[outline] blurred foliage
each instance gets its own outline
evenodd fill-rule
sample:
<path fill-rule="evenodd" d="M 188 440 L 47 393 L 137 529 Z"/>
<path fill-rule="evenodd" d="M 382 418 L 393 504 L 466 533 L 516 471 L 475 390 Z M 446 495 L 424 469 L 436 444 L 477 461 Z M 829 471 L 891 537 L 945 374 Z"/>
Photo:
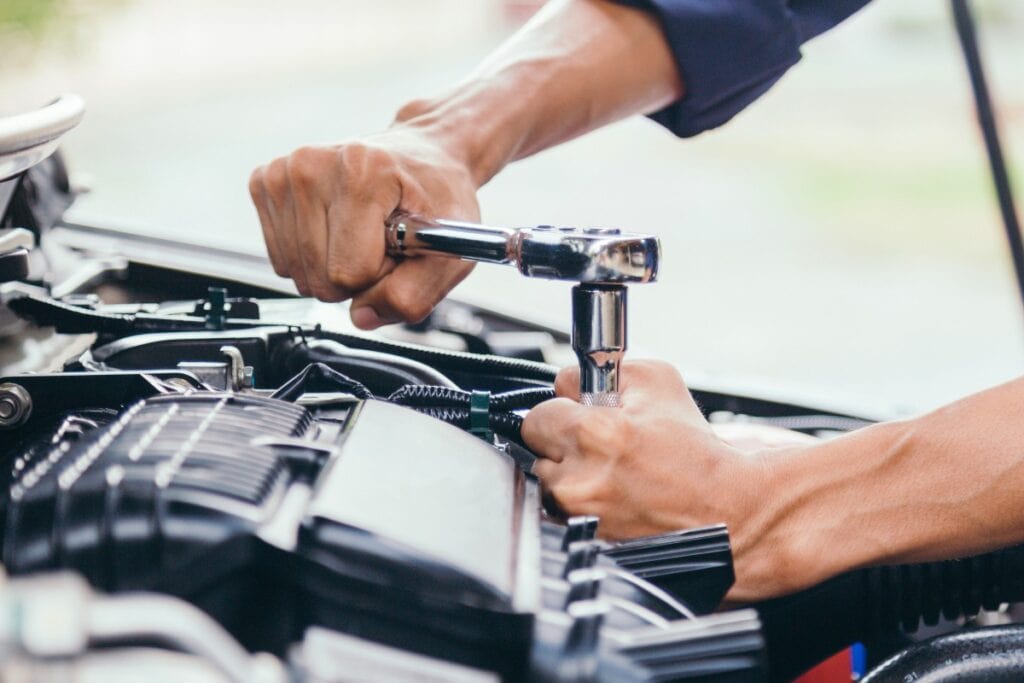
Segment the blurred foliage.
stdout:
<path fill-rule="evenodd" d="M 67 0 L 0 0 L 0 25 L 4 30 L 27 34 L 31 36 L 38 37 L 43 34 L 48 26 L 61 15 L 68 5 Z"/>
<path fill-rule="evenodd" d="M 4 41 L 6 46 L 24 48 L 33 46 L 54 31 L 72 31 L 77 20 L 115 5 L 131 2 L 131 0 L 0 0 L 0 40 Z"/>

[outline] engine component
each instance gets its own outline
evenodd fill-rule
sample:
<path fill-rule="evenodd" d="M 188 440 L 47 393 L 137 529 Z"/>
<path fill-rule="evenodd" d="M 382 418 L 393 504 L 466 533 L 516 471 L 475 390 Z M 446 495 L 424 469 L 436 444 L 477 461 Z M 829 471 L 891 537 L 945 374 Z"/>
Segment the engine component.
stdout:
<path fill-rule="evenodd" d="M 994 683 L 1012 683 L 1024 679 L 1024 627 L 1017 625 L 961 632 L 932 639 L 914 645 L 897 654 L 876 668 L 863 679 L 863 683 L 884 683 L 888 681 L 984 681 Z"/>
<path fill-rule="evenodd" d="M 158 643 L 195 656 L 211 665 L 230 683 L 283 683 L 287 678 L 281 663 L 272 657 L 248 654 L 210 617 L 186 602 L 162 595 L 141 593 L 107 596 L 96 595 L 80 577 L 70 572 L 39 575 L 7 582 L 0 591 L 0 675 L 13 657 L 21 656 L 39 662 L 65 663 L 71 658 L 82 656 L 92 646 L 109 646 L 119 643 L 137 644 L 145 641 Z"/>
<path fill-rule="evenodd" d="M 0 118 L 0 180 L 5 180 L 24 172 L 52 154 L 55 150 L 61 137 L 80 123 L 84 113 L 84 101 L 76 95 L 66 94 L 44 107 L 31 112 Z M 0 207 L 0 215 L 6 207 Z"/>
<path fill-rule="evenodd" d="M 841 575 L 804 591 L 757 605 L 769 637 L 773 676 L 792 677 L 824 658 L 853 642 L 873 644 L 902 631 L 915 632 L 922 623 L 934 627 L 941 618 L 950 619 L 976 615 L 981 608 L 996 609 L 1001 603 L 1024 601 L 1024 545 L 959 560 L 866 568 Z"/>
<path fill-rule="evenodd" d="M 0 430 L 13 428 L 20 426 L 29 419 L 32 411 L 32 403 L 31 396 L 21 385 L 11 382 L 0 384 Z"/>
<path fill-rule="evenodd" d="M 23 228 L 16 228 L 7 230 L 0 230 L 0 283 L 21 280 L 27 278 L 29 273 L 29 251 L 34 245 L 35 239 L 31 232 Z"/>
<path fill-rule="evenodd" d="M 110 591 L 147 590 L 184 598 L 213 616 L 251 651 L 266 650 L 283 656 L 308 628 L 323 628 L 511 679 L 641 681 L 666 680 L 759 680 L 765 671 L 757 614 L 693 618 L 693 610 L 626 569 L 627 548 L 618 547 L 618 558 L 599 555 L 600 543 L 590 539 L 596 519 L 561 527 L 541 521 L 538 487 L 505 454 L 477 438 L 402 406 L 344 394 L 317 400 L 310 408 L 256 395 L 196 391 L 190 394 L 159 394 L 133 404 L 111 422 L 67 439 L 59 438 L 13 463 L 2 547 L 3 561 L 13 574 L 26 575 L 57 568 L 75 568 L 94 585 Z"/>

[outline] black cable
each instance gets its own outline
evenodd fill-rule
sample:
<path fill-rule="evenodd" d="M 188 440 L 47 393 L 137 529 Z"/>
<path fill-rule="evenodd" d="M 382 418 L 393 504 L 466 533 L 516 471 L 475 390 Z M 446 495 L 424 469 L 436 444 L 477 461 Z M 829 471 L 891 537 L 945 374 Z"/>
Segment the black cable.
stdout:
<path fill-rule="evenodd" d="M 308 392 L 319 392 L 342 391 L 348 393 L 360 399 L 369 399 L 374 398 L 373 394 L 362 384 L 331 368 L 323 363 L 314 363 L 309 365 L 281 386 L 272 394 L 271 398 L 285 401 L 294 402 L 304 394 Z"/>
<path fill-rule="evenodd" d="M 423 385 L 405 385 L 386 397 L 376 397 L 366 386 L 323 363 L 311 363 L 274 392 L 270 398 L 293 402 L 307 392 L 344 391 L 364 400 L 377 399 L 404 406 L 468 431 L 471 427 L 472 392 L 443 386 Z M 554 390 L 545 388 L 525 388 L 491 395 L 489 399 L 488 426 L 495 433 L 522 446 L 521 428 L 524 419 L 514 411 L 527 409 L 554 397 Z"/>
<path fill-rule="evenodd" d="M 979 49 L 976 27 L 969 0 L 951 0 L 954 22 L 962 49 L 973 92 L 980 127 L 983 135 L 994 184 L 1013 263 L 1022 305 L 1024 305 L 1024 244 L 1008 171 L 1003 154 L 998 132 L 998 126 Z"/>
<path fill-rule="evenodd" d="M 387 401 L 410 407 L 448 407 L 469 410 L 471 399 L 471 392 L 447 387 L 424 385 L 405 385 L 387 397 Z M 553 389 L 537 388 L 527 388 L 518 390 L 493 394 L 490 399 L 489 405 L 494 412 L 503 412 L 531 408 L 544 401 L 552 399 L 555 395 Z"/>

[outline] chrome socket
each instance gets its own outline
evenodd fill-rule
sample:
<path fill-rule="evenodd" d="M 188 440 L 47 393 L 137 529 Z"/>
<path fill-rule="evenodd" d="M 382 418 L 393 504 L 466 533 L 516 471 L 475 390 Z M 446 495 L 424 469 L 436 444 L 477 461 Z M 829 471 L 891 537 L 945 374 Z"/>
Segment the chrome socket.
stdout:
<path fill-rule="evenodd" d="M 617 407 L 621 405 L 619 390 L 620 365 L 627 348 L 627 288 L 621 285 L 581 284 L 572 288 L 572 346 L 580 364 L 580 402 L 585 405 L 608 407 Z"/>

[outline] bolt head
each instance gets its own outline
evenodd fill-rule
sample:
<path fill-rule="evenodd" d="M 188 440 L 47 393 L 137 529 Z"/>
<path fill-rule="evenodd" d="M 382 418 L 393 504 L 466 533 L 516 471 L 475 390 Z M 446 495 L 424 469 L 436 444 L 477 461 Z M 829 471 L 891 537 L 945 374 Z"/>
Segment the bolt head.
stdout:
<path fill-rule="evenodd" d="M 20 426 L 26 422 L 31 415 L 32 407 L 31 395 L 20 385 L 13 383 L 0 384 L 0 429 L 8 429 Z"/>

